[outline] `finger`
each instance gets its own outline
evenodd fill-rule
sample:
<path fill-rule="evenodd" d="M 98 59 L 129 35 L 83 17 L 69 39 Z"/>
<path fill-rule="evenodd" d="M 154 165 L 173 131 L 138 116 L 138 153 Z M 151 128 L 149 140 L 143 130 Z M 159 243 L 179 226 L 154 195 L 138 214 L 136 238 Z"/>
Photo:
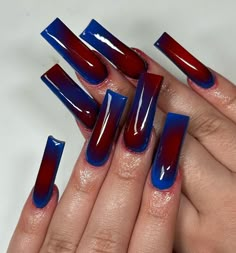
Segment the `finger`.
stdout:
<path fill-rule="evenodd" d="M 225 187 L 225 185 L 231 185 L 232 181 L 232 173 L 228 170 L 207 151 L 195 138 L 188 134 L 187 133 L 180 160 L 180 164 L 182 171 L 183 182 L 182 185 L 182 191 L 186 196 L 191 203 L 196 209 L 200 213 L 206 213 L 211 210 L 216 203 L 213 201 L 209 201 L 209 199 L 215 199 L 216 193 L 219 197 L 223 196 L 222 191 L 218 190 Z"/>
<path fill-rule="evenodd" d="M 195 83 L 189 79 L 188 80 L 189 85 L 200 95 L 203 97 L 210 103 L 214 106 L 226 116 L 230 119 L 233 120 L 236 124 L 236 89 L 235 85 L 228 80 L 222 76 L 215 72 L 214 71 L 215 81 L 215 82 L 213 86 L 207 89 L 205 89 L 199 86 Z"/>
<path fill-rule="evenodd" d="M 95 124 L 99 110 L 99 106 L 97 102 L 76 84 L 66 73 L 60 66 L 56 64 L 50 69 L 41 76 L 41 79 L 66 107 L 71 113 L 75 118 L 77 120 L 80 127 L 81 131 L 85 138 L 87 138 L 89 134 L 92 130 Z"/>
<path fill-rule="evenodd" d="M 82 239 L 79 245 L 77 252 L 86 252 L 90 251 L 103 252 L 107 249 L 112 252 L 126 252 L 139 207 L 146 176 L 151 164 L 153 151 L 155 146 L 155 139 L 153 134 L 151 140 L 150 139 L 157 100 L 157 98 L 162 80 L 160 76 L 145 73 L 140 78 L 136 93 L 127 124 L 118 141 L 115 152 L 109 172 L 101 189 Z"/>
<path fill-rule="evenodd" d="M 43 157 L 34 188 L 34 191 L 30 195 L 25 205 L 23 210 L 18 224 L 15 231 L 8 249 L 8 252 L 22 252 L 26 253 L 39 252 L 39 249 L 44 239 L 50 221 L 54 210 L 56 206 L 58 197 L 58 191 L 56 187 L 53 188 L 56 175 L 62 154 L 64 146 L 64 142 L 59 141 L 49 135 Z"/>
<path fill-rule="evenodd" d="M 151 253 L 160 252 L 164 253 L 168 253 L 172 252 L 174 242 L 174 238 L 176 222 L 179 207 L 179 203 L 181 188 L 181 181 L 180 176 L 178 176 L 173 186 L 169 189 L 165 191 L 162 191 L 155 188 L 149 183 L 147 183 L 144 190 L 142 203 L 141 208 L 133 233 L 129 248 L 129 253 Z"/>
<path fill-rule="evenodd" d="M 124 109 L 126 99 L 124 96 L 108 91 L 100 110 L 99 116 L 88 144 L 84 146 L 76 164 L 69 182 L 55 212 L 47 232 L 46 238 L 42 247 L 41 252 L 75 252 L 86 225 L 98 193 L 108 170 L 113 153 L 112 148 L 117 130 L 119 127 L 119 121 Z M 90 159 L 92 154 L 94 159 Z"/>
<path fill-rule="evenodd" d="M 159 104 L 165 112 L 172 111 L 191 116 L 191 121 L 190 123 L 189 132 L 201 142 L 212 154 L 216 158 L 232 171 L 235 171 L 236 157 L 232 156 L 236 149 L 236 138 L 235 134 L 236 128 L 232 122 L 226 118 L 205 100 L 197 95 L 197 94 L 177 80 L 159 65 L 139 50 L 136 50 L 142 58 L 146 61 L 148 68 L 148 72 L 159 74 L 164 76 L 164 82 L 162 95 L 160 97 Z M 106 57 L 111 60 L 113 64 L 116 64 L 116 60 L 111 57 L 117 49 L 122 52 L 124 45 L 100 25 L 97 22 L 95 27 L 91 22 L 80 36 Z M 208 85 L 211 81 L 211 76 L 204 72 L 203 82 L 206 78 Z M 119 62 L 119 64 L 125 62 L 125 57 L 122 57 L 123 61 Z M 131 68 L 133 67 L 126 64 L 126 68 Z M 218 142 L 219 139 L 223 141 Z"/>
<path fill-rule="evenodd" d="M 150 175 L 147 180 L 144 190 L 142 204 L 130 243 L 129 252 L 145 252 L 149 253 L 156 252 L 157 248 L 160 252 L 167 253 L 172 252 L 174 239 L 175 226 L 177 214 L 178 212 L 181 188 L 180 177 L 178 176 L 178 163 L 181 150 L 188 124 L 189 119 L 187 116 L 170 113 L 168 113 L 164 127 L 152 167 Z"/>
<path fill-rule="evenodd" d="M 47 205 L 43 208 L 38 208 L 33 204 L 32 197 L 32 191 L 26 202 L 23 209 L 18 223 L 11 240 L 8 248 L 7 253 L 38 253 L 47 231 L 47 229 L 54 211 L 56 207 L 58 198 L 58 190 L 55 186 L 50 200 Z"/>
<path fill-rule="evenodd" d="M 181 194 L 180 202 L 180 206 L 179 210 L 178 215 L 175 232 L 175 247 L 176 252 L 184 252 L 184 250 L 187 252 L 192 252 L 193 246 L 192 248 L 192 244 L 195 240 L 197 244 L 198 242 L 194 236 L 199 235 L 200 217 L 200 216 L 196 209 L 192 206 L 190 201 L 184 196 L 186 195 Z M 187 243 L 191 241 L 191 244 Z M 183 244 L 184 241 L 184 246 Z"/>
<path fill-rule="evenodd" d="M 129 97 L 127 108 L 128 109 L 133 97 L 134 90 L 131 84 L 122 74 L 118 72 L 108 63 L 100 59 L 100 57 L 86 46 L 80 39 L 76 37 L 62 21 L 57 18 L 41 33 L 42 35 L 53 47 L 75 70 L 79 79 L 83 85 L 99 104 L 101 104 L 107 89 L 110 89 L 125 96 Z M 68 94 L 68 90 L 65 97 L 69 97 L 70 107 L 71 109 L 71 100 L 73 101 L 72 105 L 76 104 L 76 108 L 78 103 L 78 96 L 72 95 L 76 93 L 72 93 Z M 73 82 L 67 75 L 66 79 L 67 83 L 70 82 L 70 86 L 74 88 L 75 84 L 71 84 Z M 85 107 L 82 102 L 79 107 L 86 111 L 86 105 Z M 123 121 L 122 119 L 121 126 Z M 65 74 L 63 74 L 64 78 Z M 86 104 L 90 104 L 90 102 Z"/>
<path fill-rule="evenodd" d="M 169 58 L 189 77 L 188 81 L 190 85 L 194 90 L 208 101 L 229 118 L 236 121 L 236 89 L 234 85 L 226 79 L 218 74 L 214 72 L 209 69 L 199 61 L 185 49 L 176 41 L 172 37 L 165 32 L 158 40 L 155 44 L 165 55 Z"/>

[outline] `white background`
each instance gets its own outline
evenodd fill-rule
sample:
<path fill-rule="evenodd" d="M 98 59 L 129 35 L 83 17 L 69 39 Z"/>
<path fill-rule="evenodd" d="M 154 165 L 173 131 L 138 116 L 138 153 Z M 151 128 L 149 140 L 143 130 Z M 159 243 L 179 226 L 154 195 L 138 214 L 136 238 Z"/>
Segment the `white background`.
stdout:
<path fill-rule="evenodd" d="M 160 35 L 165 31 L 169 33 L 207 65 L 236 82 L 236 0 L 221 1 L 201 0 L 194 1 L 188 0 L 156 0 L 152 1 L 104 0 L 91 1 L 71 0 L 63 1 L 55 0 L 13 0 L 5 1 L 1 0 L 0 15 L 0 30 L 1 34 L 0 55 L 0 120 L 0 252 L 5 252 L 12 233 L 16 224 L 22 207 L 34 183 L 48 134 L 52 134 L 57 138 L 66 141 L 66 147 L 56 181 L 62 193 L 83 142 L 83 139 L 71 115 L 40 80 L 40 76 L 55 63 L 59 63 L 74 77 L 73 71 L 51 47 L 40 37 L 40 33 L 54 18 L 59 17 L 78 35 L 93 17 L 127 44 L 142 49 L 167 68 L 179 78 L 185 82 L 185 78 L 176 67 L 154 48 L 153 44 Z"/>

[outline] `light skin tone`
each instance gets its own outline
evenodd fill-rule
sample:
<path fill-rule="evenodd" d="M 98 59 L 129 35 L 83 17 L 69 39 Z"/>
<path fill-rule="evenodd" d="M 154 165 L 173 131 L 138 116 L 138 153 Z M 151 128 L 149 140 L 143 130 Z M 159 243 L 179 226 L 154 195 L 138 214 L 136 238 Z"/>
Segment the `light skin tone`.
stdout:
<path fill-rule="evenodd" d="M 180 165 L 183 175 L 181 202 L 176 230 L 175 247 L 177 252 L 185 253 L 190 252 L 198 253 L 207 252 L 234 252 L 236 247 L 236 232 L 235 227 L 236 217 L 235 213 L 236 207 L 236 181 L 235 177 L 236 155 L 236 88 L 234 84 L 219 74 L 213 71 L 215 78 L 215 85 L 208 89 L 201 88 L 190 80 L 187 80 L 189 87 L 179 81 L 161 66 L 148 56 L 139 50 L 135 49 L 138 54 L 148 63 L 148 72 L 158 74 L 164 76 L 164 80 L 160 96 L 159 95 L 158 106 L 154 127 L 158 132 L 163 121 L 163 118 L 168 111 L 189 115 L 190 121 L 188 131 L 180 160 Z M 111 87 L 117 91 L 127 96 L 132 95 L 135 89 L 136 81 L 127 78 L 128 81 L 124 82 L 122 73 L 116 71 L 113 75 L 114 69 L 102 56 L 101 59 L 106 65 L 110 73 L 107 80 L 95 87 L 90 85 L 78 76 L 83 86 L 100 102 L 106 87 Z"/>
<path fill-rule="evenodd" d="M 35 245 L 35 251 L 30 248 L 31 252 L 47 252 L 47 247 L 52 247 L 52 252 L 63 252 L 67 247 L 69 252 L 75 252 L 77 248 L 81 252 L 122 252 L 156 252 L 158 248 L 162 252 L 171 252 L 174 229 L 176 227 L 175 244 L 176 252 L 186 253 L 219 252 L 234 253 L 236 246 L 236 232 L 235 228 L 236 220 L 236 181 L 235 177 L 236 159 L 236 89 L 234 85 L 219 74 L 215 73 L 216 85 L 209 89 L 203 89 L 188 80 L 190 88 L 179 81 L 145 54 L 137 51 L 148 64 L 148 72 L 165 76 L 161 93 L 154 126 L 155 130 L 147 150 L 142 154 L 140 161 L 136 156 L 125 149 L 120 138 L 113 150 L 113 155 L 105 166 L 99 170 L 93 170 L 88 166 L 84 166 L 84 147 L 78 160 L 71 178 L 65 191 L 56 208 L 56 197 L 52 197 L 46 209 L 40 211 L 39 217 L 45 214 L 46 219 L 40 219 L 37 230 L 31 229 L 32 225 L 30 219 L 35 212 L 29 198 L 24 209 L 9 248 L 9 252 L 19 252 L 20 246 Z M 158 194 L 167 194 L 150 186 L 150 179 L 148 174 L 151 164 L 151 159 L 156 140 L 162 127 L 165 115 L 169 111 L 189 115 L 191 120 L 180 160 L 180 166 L 182 173 L 182 192 L 180 200 L 180 207 L 176 226 L 175 219 L 177 213 L 180 184 L 180 176 L 169 191 L 171 195 L 171 201 L 164 201 Z M 136 81 L 127 78 L 108 63 L 105 59 L 101 58 L 106 65 L 109 72 L 108 78 L 102 83 L 96 86 L 91 85 L 78 76 L 83 85 L 98 102 L 102 102 L 106 89 L 111 89 L 132 98 L 135 90 Z M 116 164 L 124 159 L 137 160 L 137 168 L 121 167 Z M 86 184 L 80 188 L 84 167 L 92 172 Z M 123 210 L 118 212 L 116 206 L 120 201 Z M 162 213 L 167 210 L 170 212 L 167 216 Z M 82 129 L 88 139 L 89 133 Z M 127 222 L 117 222 L 125 218 Z M 38 220 L 32 219 L 36 225 Z M 123 183 L 128 186 L 120 187 Z M 145 167 L 141 162 L 145 160 Z M 140 166 L 143 170 L 136 170 Z"/>

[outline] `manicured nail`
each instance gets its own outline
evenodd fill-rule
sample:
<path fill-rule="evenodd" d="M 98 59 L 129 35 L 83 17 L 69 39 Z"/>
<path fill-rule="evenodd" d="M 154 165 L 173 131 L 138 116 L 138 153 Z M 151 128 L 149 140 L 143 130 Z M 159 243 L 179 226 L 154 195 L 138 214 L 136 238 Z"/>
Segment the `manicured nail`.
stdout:
<path fill-rule="evenodd" d="M 126 75 L 134 79 L 138 79 L 141 73 L 146 71 L 147 65 L 143 59 L 134 51 L 128 47 L 114 36 L 96 21 L 92 20 L 86 28 L 80 35 L 80 37 L 92 46 L 103 55 L 108 59 L 120 70 Z"/>
<path fill-rule="evenodd" d="M 77 71 L 85 80 L 91 84 L 97 84 L 102 82 L 108 76 L 107 70 L 104 64 L 100 60 L 87 46 L 82 43 L 79 39 L 61 20 L 57 18 L 44 30 L 41 34 L 54 49 Z"/>
<path fill-rule="evenodd" d="M 127 147 L 133 151 L 137 152 L 141 152 L 145 150 L 149 142 L 150 137 L 153 126 L 154 116 L 155 116 L 157 100 L 163 79 L 163 77 L 158 75 L 147 73 L 143 73 L 140 78 L 137 85 L 135 97 L 131 109 L 125 129 L 124 134 L 124 141 Z"/>
<path fill-rule="evenodd" d="M 163 35 L 158 39 L 154 45 L 159 49 L 178 67 L 194 82 L 201 87 L 206 89 L 211 87 L 214 85 L 215 79 L 213 75 L 210 70 L 192 55 L 185 49 L 176 41 L 169 35 L 167 33 L 163 33 Z"/>
<path fill-rule="evenodd" d="M 178 162 L 182 146 L 190 117 L 183 115 L 171 113 L 168 113 L 166 119 L 164 127 L 160 140 L 157 152 L 152 166 L 151 175 L 151 180 L 153 185 L 160 190 L 164 190 L 170 188 L 174 183 L 177 175 L 178 169 Z"/>
<path fill-rule="evenodd" d="M 56 64 L 44 74 L 40 77 L 43 81 L 49 88 L 61 101 L 69 110 L 75 117 L 79 121 L 83 124 L 86 128 L 91 129 L 94 127 L 99 109 L 97 102 L 93 99 L 82 89 L 74 82 L 60 66 Z"/>
<path fill-rule="evenodd" d="M 89 141 L 86 153 L 87 161 L 94 166 L 100 166 L 104 164 L 108 160 L 112 146 L 116 136 L 116 132 L 119 126 L 119 122 L 123 113 L 127 99 L 126 97 L 114 92 L 108 89 L 106 94 L 99 113 L 97 121 L 94 128 L 93 132 Z"/>
<path fill-rule="evenodd" d="M 34 205 L 38 208 L 42 208 L 45 207 L 50 200 L 52 195 L 55 179 L 63 151 L 65 143 L 62 141 L 56 140 L 53 136 L 49 136 L 47 141 L 42 160 L 34 188 L 33 195 L 33 201 Z"/>

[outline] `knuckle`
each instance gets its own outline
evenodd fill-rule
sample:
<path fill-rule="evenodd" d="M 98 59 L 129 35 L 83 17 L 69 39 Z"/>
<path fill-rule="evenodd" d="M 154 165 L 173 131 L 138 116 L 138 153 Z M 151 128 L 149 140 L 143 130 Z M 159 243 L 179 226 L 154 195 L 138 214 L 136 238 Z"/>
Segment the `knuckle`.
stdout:
<path fill-rule="evenodd" d="M 76 252 L 77 245 L 72 242 L 68 239 L 67 238 L 66 240 L 64 235 L 56 234 L 58 233 L 54 233 L 50 235 L 49 239 L 46 243 L 45 248 L 46 248 L 45 252 L 50 253 L 72 253 Z"/>
<path fill-rule="evenodd" d="M 220 131 L 223 124 L 224 124 L 224 120 L 218 116 L 213 114 L 205 113 L 203 113 L 201 114 L 193 120 L 193 132 L 194 132 L 196 137 L 199 138 L 203 138 L 215 135 Z"/>
<path fill-rule="evenodd" d="M 121 246 L 119 242 L 121 242 L 121 235 L 113 230 L 108 229 L 104 229 L 96 232 L 95 234 L 90 236 L 89 239 L 91 249 L 90 252 L 93 253 L 109 253 L 120 252 L 117 250 L 119 250 Z"/>

